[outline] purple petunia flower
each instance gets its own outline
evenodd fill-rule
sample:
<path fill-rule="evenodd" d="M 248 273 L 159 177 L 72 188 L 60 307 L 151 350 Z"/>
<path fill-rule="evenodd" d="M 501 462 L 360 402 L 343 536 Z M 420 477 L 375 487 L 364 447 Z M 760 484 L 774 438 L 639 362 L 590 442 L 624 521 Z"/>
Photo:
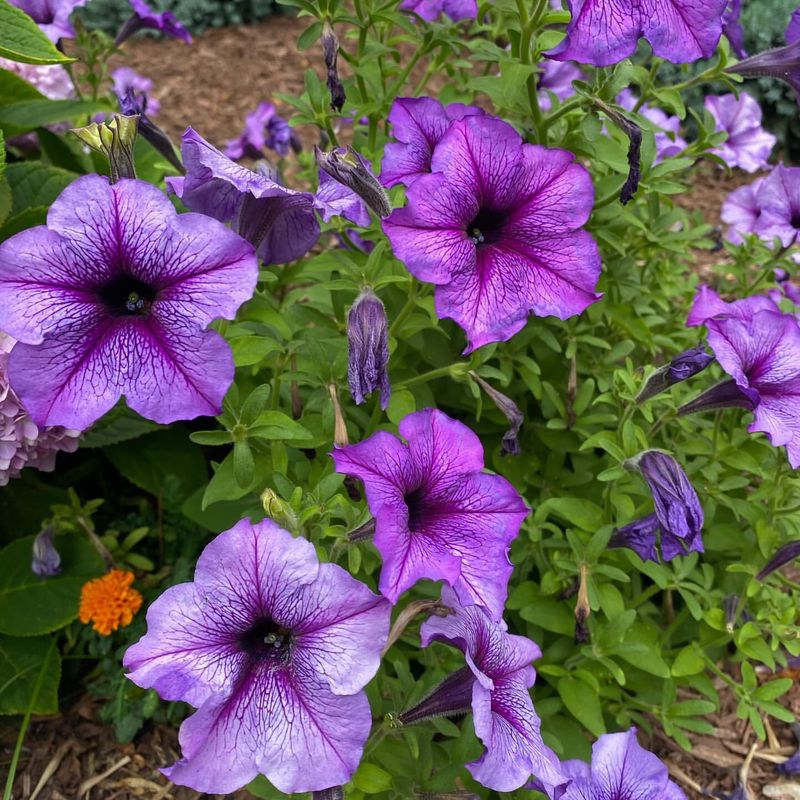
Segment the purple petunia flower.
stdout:
<path fill-rule="evenodd" d="M 57 100 L 74 98 L 76 93 L 68 72 L 60 65 L 35 65 L 12 61 L 4 58 L 0 58 L 0 68 L 7 70 L 14 73 L 29 83 L 49 99 Z"/>
<path fill-rule="evenodd" d="M 441 601 L 453 611 L 446 617 L 431 617 L 422 624 L 420 632 L 422 646 L 427 647 L 434 641 L 444 642 L 463 650 L 468 665 L 448 678 L 415 708 L 398 716 L 403 724 L 423 720 L 439 707 L 450 713 L 472 711 L 475 732 L 486 748 L 480 759 L 466 765 L 474 779 L 488 788 L 501 792 L 511 792 L 526 784 L 533 773 L 548 788 L 566 783 L 556 756 L 542 741 L 539 718 L 534 708 L 529 691 L 537 675 L 530 662 L 541 657 L 541 649 L 527 637 L 509 634 L 503 621 L 493 622 L 480 607 L 462 605 L 453 591 L 444 586 Z"/>
<path fill-rule="evenodd" d="M 680 134 L 681 122 L 678 117 L 669 115 L 661 109 L 644 103 L 636 112 L 652 123 L 656 129 L 654 133 L 656 152 L 653 164 L 658 164 L 666 158 L 670 158 L 678 155 L 688 147 L 688 143 Z M 616 102 L 625 109 L 632 112 L 639 101 L 630 89 L 625 89 L 616 97 Z"/>
<path fill-rule="evenodd" d="M 782 313 L 768 296 L 753 296 L 727 304 L 710 288 L 701 285 L 687 322 L 688 326 L 706 325 L 708 333 L 708 342 L 721 366 L 732 378 L 713 387 L 679 410 L 684 414 L 711 408 L 740 407 L 753 411 L 755 418 L 748 428 L 751 432 L 765 432 L 773 446 L 786 446 L 790 464 L 796 469 L 800 464 L 800 325 L 794 315 Z"/>
<path fill-rule="evenodd" d="M 39 26 L 44 34 L 54 43 L 63 38 L 71 38 L 75 37 L 75 31 L 70 21 L 70 17 L 75 8 L 84 6 L 88 0 L 9 0 L 9 2 L 29 15 Z"/>
<path fill-rule="evenodd" d="M 453 319 L 468 333 L 467 353 L 487 343 L 507 340 L 524 327 L 529 313 L 566 319 L 579 313 L 602 296 L 594 292 L 601 268 L 598 247 L 589 233 L 581 229 L 591 213 L 594 194 L 590 176 L 570 152 L 525 144 L 509 124 L 493 117 L 474 117 L 454 122 L 433 151 L 432 174 L 417 178 L 407 190 L 407 205 L 384 219 L 383 226 L 395 253 L 415 277 L 436 285 L 435 303 L 438 316 Z"/>
<path fill-rule="evenodd" d="M 778 236 L 784 248 L 797 243 L 800 232 L 800 167 L 789 167 L 779 164 L 763 181 L 758 187 L 757 198 L 762 210 L 754 229 L 759 236 L 768 240 Z"/>
<path fill-rule="evenodd" d="M 377 432 L 363 442 L 334 450 L 332 454 L 338 472 L 358 477 L 365 485 L 368 506 L 376 520 L 375 545 L 384 560 L 379 589 L 393 603 L 420 579 L 442 580 L 453 588 L 461 604 L 481 604 L 496 621 L 501 618 L 512 568 L 507 552 L 529 510 L 512 485 L 501 476 L 484 473 L 483 449 L 479 439 L 469 428 L 435 409 L 427 409 L 407 415 L 398 428 L 407 445 L 387 432 Z"/>
<path fill-rule="evenodd" d="M 567 777 L 571 780 L 560 800 L 687 800 L 684 792 L 670 780 L 667 767 L 657 756 L 641 747 L 636 738 L 636 727 L 624 732 L 603 735 L 593 744 L 591 765 L 576 759 L 562 762 L 561 766 Z"/>
<path fill-rule="evenodd" d="M 722 19 L 722 27 L 723 33 L 727 38 L 733 51 L 739 59 L 744 59 L 747 55 L 744 45 L 744 31 L 740 21 L 742 0 L 729 0 L 728 4 Z"/>
<path fill-rule="evenodd" d="M 721 158 L 730 167 L 738 167 L 750 173 L 769 168 L 768 160 L 776 141 L 776 137 L 761 127 L 762 113 L 759 103 L 743 91 L 738 98 L 732 94 L 717 96 L 706 96 L 704 106 L 714 119 L 717 132 L 726 132 L 727 138 L 718 148 L 714 148 L 711 152 Z"/>
<path fill-rule="evenodd" d="M 545 58 L 542 63 L 542 72 L 538 80 L 539 98 L 539 105 L 543 111 L 548 111 L 552 106 L 551 93 L 559 100 L 562 101 L 575 94 L 573 86 L 573 81 L 585 79 L 585 75 L 579 67 L 570 61 L 556 61 Z"/>
<path fill-rule="evenodd" d="M 141 75 L 129 67 L 121 67 L 112 71 L 111 75 L 114 93 L 120 101 L 124 100 L 131 92 L 139 108 L 149 116 L 157 115 L 160 110 L 160 102 L 149 95 L 153 87 L 153 80 Z"/>
<path fill-rule="evenodd" d="M 435 20 L 443 13 L 456 22 L 465 19 L 476 19 L 478 10 L 476 0 L 403 0 L 399 9 L 413 12 L 428 22 Z"/>
<path fill-rule="evenodd" d="M 388 117 L 392 127 L 392 134 L 396 141 L 388 143 L 385 147 L 381 169 L 380 180 L 386 188 L 399 184 L 409 185 L 417 178 L 431 172 L 431 161 L 434 150 L 453 122 L 471 116 L 482 116 L 486 113 L 480 108 L 459 103 L 452 103 L 445 107 L 437 100 L 431 97 L 409 98 L 400 97 L 394 101 Z"/>
<path fill-rule="evenodd" d="M 168 178 L 167 183 L 189 209 L 225 222 L 233 222 L 235 229 L 256 248 L 258 255 L 268 264 L 286 263 L 302 256 L 318 241 L 320 230 L 314 211 L 314 197 L 310 193 L 293 191 L 278 184 L 268 175 L 250 170 L 232 161 L 211 145 L 189 127 L 182 137 L 181 150 L 186 171 L 185 178 Z"/>
<path fill-rule="evenodd" d="M 9 356 L 10 382 L 35 424 L 85 429 L 125 395 L 131 408 L 147 418 L 163 423 L 219 413 L 222 400 L 234 376 L 231 352 L 221 335 L 204 329 L 217 317 L 232 319 L 238 307 L 254 293 L 258 268 L 251 246 L 216 221 L 194 214 L 178 215 L 170 201 L 151 184 L 126 178 L 112 185 L 107 178 L 88 174 L 70 184 L 48 210 L 47 225 L 27 229 L 0 244 L 0 328 L 19 340 Z"/>
<path fill-rule="evenodd" d="M 724 201 L 721 210 L 721 218 L 729 227 L 725 237 L 734 244 L 743 244 L 743 237 L 754 232 L 762 211 L 758 198 L 758 190 L 764 179 L 759 177 L 753 183 L 739 187 L 731 192 Z"/>
<path fill-rule="evenodd" d="M 711 57 L 722 34 L 722 19 L 728 0 L 647 0 L 634 4 L 627 0 L 567 0 L 572 16 L 563 42 L 547 55 L 558 60 L 569 60 L 601 66 L 613 65 L 635 53 L 639 38 L 643 37 L 651 44 L 654 55 L 675 63 L 684 63 Z"/>
<path fill-rule="evenodd" d="M 276 113 L 276 108 L 272 103 L 261 102 L 255 110 L 246 115 L 244 129 L 238 138 L 229 141 L 226 146 L 225 153 L 229 158 L 236 159 L 245 158 L 258 159 L 263 157 L 265 148 L 273 150 L 281 156 L 286 156 L 293 149 L 299 149 L 299 143 L 287 120 Z"/>
<path fill-rule="evenodd" d="M 139 30 L 148 29 L 157 30 L 167 37 L 180 39 L 189 44 L 193 41 L 189 32 L 171 11 L 154 12 L 144 0 L 128 0 L 133 11 L 133 15 L 123 26 L 118 34 L 115 42 L 117 47 Z"/>
<path fill-rule="evenodd" d="M 133 683 L 156 690 L 165 700 L 187 702 L 199 709 L 180 726 L 181 760 L 163 771 L 171 781 L 203 792 L 223 794 L 237 790 L 262 773 L 283 793 L 316 791 L 346 783 L 355 771 L 372 724 L 369 704 L 363 689 L 378 669 L 381 651 L 388 638 L 390 605 L 334 563 L 319 563 L 313 544 L 302 538 L 295 538 L 268 519 L 255 524 L 244 519 L 209 543 L 197 561 L 194 581 L 169 587 L 147 610 L 147 634 L 126 651 L 123 662 Z"/>

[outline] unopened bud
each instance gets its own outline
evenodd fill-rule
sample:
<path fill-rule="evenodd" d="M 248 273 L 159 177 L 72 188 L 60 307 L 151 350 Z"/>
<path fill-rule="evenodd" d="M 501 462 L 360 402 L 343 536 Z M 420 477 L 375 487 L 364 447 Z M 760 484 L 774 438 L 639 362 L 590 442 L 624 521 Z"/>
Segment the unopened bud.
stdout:
<path fill-rule="evenodd" d="M 312 800 L 343 800 L 344 796 L 343 786 L 337 786 L 326 789 L 312 792 Z"/>
<path fill-rule="evenodd" d="M 351 393 L 356 404 L 364 403 L 366 396 L 379 389 L 381 396 L 380 404 L 382 409 L 386 408 L 389 402 L 391 391 L 388 375 L 388 362 L 389 358 L 387 317 L 383 303 L 371 289 L 367 288 L 362 291 L 349 311 L 347 325 L 349 357 L 348 380 Z"/>
<path fill-rule="evenodd" d="M 289 503 L 281 498 L 274 490 L 267 488 L 261 493 L 261 501 L 266 515 L 280 526 L 289 531 L 296 531 L 298 524 L 297 516 Z"/>
<path fill-rule="evenodd" d="M 339 42 L 334 30 L 329 21 L 325 20 L 322 33 L 322 44 L 327 73 L 327 83 L 331 96 L 331 106 L 336 112 L 341 112 L 346 100 L 345 90 L 339 79 L 338 70 L 338 60 Z"/>
<path fill-rule="evenodd" d="M 41 531 L 35 538 L 33 543 L 31 568 L 34 574 L 40 577 L 53 577 L 61 572 L 61 558 L 54 545 L 55 530 L 50 525 Z"/>
<path fill-rule="evenodd" d="M 472 706 L 472 692 L 476 677 L 469 666 L 465 666 L 446 678 L 427 696 L 414 707 L 396 715 L 396 719 L 402 726 L 420 722 L 438 717 L 460 716 L 468 712 Z"/>
<path fill-rule="evenodd" d="M 70 130 L 73 134 L 85 144 L 108 158 L 112 184 L 123 178 L 136 178 L 134 162 L 134 148 L 139 117 L 135 115 L 130 116 L 114 114 L 111 122 L 98 123 L 93 122 L 84 127 Z"/>
<path fill-rule="evenodd" d="M 638 404 L 666 390 L 677 383 L 687 380 L 705 369 L 714 361 L 714 357 L 707 352 L 704 346 L 699 346 L 688 350 L 675 357 L 670 363 L 656 370 L 649 378 L 636 399 Z"/>
<path fill-rule="evenodd" d="M 591 613 L 591 609 L 588 596 L 588 568 L 586 564 L 581 564 L 578 594 L 575 610 L 575 617 L 576 621 L 575 630 L 575 642 L 578 644 L 588 644 L 590 641 L 590 634 L 586 622 Z"/>
<path fill-rule="evenodd" d="M 337 447 L 343 447 L 349 445 L 349 439 L 347 431 L 346 422 L 342 410 L 338 394 L 338 389 L 336 385 L 332 383 L 328 385 L 328 390 L 333 404 L 334 420 L 334 445 Z"/>
<path fill-rule="evenodd" d="M 183 175 L 186 171 L 172 141 L 165 131 L 153 122 L 146 114 L 147 102 L 147 96 L 137 96 L 133 88 L 129 88 L 126 94 L 118 97 L 119 106 L 123 115 L 132 116 L 138 116 L 137 131 L 161 155 Z"/>
<path fill-rule="evenodd" d="M 392 211 L 388 196 L 377 178 L 367 166 L 364 160 L 350 145 L 346 147 L 339 147 L 326 153 L 315 146 L 315 154 L 318 166 L 337 181 L 350 189 L 364 201 L 370 209 L 380 217 L 387 217 Z"/>
<path fill-rule="evenodd" d="M 520 455 L 521 451 L 518 438 L 520 429 L 524 421 L 524 416 L 516 404 L 508 397 L 493 387 L 475 372 L 469 372 L 470 376 L 477 382 L 507 419 L 510 426 L 503 436 L 501 446 L 503 454 Z"/>

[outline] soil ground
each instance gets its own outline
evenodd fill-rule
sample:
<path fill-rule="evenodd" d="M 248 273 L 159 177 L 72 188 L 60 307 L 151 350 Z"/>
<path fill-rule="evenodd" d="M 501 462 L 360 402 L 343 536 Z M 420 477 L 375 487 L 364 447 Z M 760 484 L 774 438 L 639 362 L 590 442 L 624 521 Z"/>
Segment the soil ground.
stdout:
<path fill-rule="evenodd" d="M 282 114 L 291 109 L 275 97 L 276 93 L 298 94 L 302 91 L 304 70 L 313 68 L 322 73 L 322 55 L 318 45 L 300 54 L 295 41 L 309 23 L 288 17 L 276 17 L 258 25 L 207 31 L 190 48 L 178 41 L 137 40 L 126 43 L 123 61 L 155 82 L 154 96 L 161 101 L 162 111 L 157 121 L 177 140 L 189 123 L 218 147 L 239 134 L 246 113 L 263 100 L 274 100 Z M 22 753 L 13 795 L 16 800 L 202 800 L 212 797 L 172 785 L 157 769 L 180 757 L 176 730 L 148 725 L 132 744 L 117 744 L 110 728 L 98 720 L 98 702 L 86 696 L 60 715 L 33 721 Z M 779 779 L 774 767 L 797 748 L 788 726 L 774 724 L 768 741 L 760 744 L 749 725 L 735 716 L 735 699 L 722 687 L 722 709 L 709 718 L 715 729 L 713 736 L 692 735 L 693 751 L 687 754 L 663 735 L 656 735 L 648 744 L 668 762 L 673 777 L 692 800 L 733 791 L 747 754 L 752 752 L 747 778 L 752 799 L 800 800 L 800 784 Z M 682 205 L 701 211 L 711 225 L 719 225 L 719 208 L 729 191 L 752 177 L 725 177 L 720 171 L 705 167 L 693 190 L 678 199 Z M 0 764 L 8 765 L 14 744 L 16 720 L 0 722 Z M 800 685 L 796 684 L 787 701 L 796 718 L 800 718 Z M 698 261 L 706 269 L 719 262 L 719 254 L 702 253 Z M 242 800 L 251 796 L 243 791 L 227 797 Z"/>

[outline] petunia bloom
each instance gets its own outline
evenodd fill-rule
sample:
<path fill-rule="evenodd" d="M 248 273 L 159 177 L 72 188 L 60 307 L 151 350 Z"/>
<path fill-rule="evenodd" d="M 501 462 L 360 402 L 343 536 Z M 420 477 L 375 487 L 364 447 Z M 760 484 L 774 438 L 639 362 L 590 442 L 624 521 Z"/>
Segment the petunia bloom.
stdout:
<path fill-rule="evenodd" d="M 144 29 L 156 30 L 168 37 L 180 39 L 190 45 L 192 41 L 192 37 L 186 28 L 171 11 L 154 12 L 144 0 L 128 0 L 134 13 L 130 19 L 125 23 L 119 32 L 115 42 L 117 47 L 137 32 Z"/>
<path fill-rule="evenodd" d="M 147 418 L 163 423 L 219 413 L 221 402 L 233 378 L 233 358 L 222 336 L 205 328 L 218 317 L 231 319 L 240 305 L 252 295 L 257 279 L 257 262 L 251 246 L 216 221 L 194 214 L 178 215 L 168 198 L 149 183 L 125 178 L 112 185 L 107 178 L 87 174 L 71 183 L 50 207 L 46 225 L 27 229 L 0 244 L 0 328 L 18 340 L 9 357 L 8 372 L 12 386 L 36 425 L 85 429 L 125 396 L 131 408 Z"/>
<path fill-rule="evenodd" d="M 797 243 L 800 232 L 800 167 L 788 167 L 778 164 L 759 186 L 757 196 L 761 211 L 758 221 L 754 226 L 754 230 L 760 237 L 769 240 L 777 236 L 784 247 Z"/>
<path fill-rule="evenodd" d="M 401 10 L 413 12 L 428 22 L 436 20 L 441 14 L 445 14 L 456 22 L 465 19 L 476 19 L 478 10 L 476 0 L 403 0 L 400 6 Z"/>
<path fill-rule="evenodd" d="M 347 327 L 349 364 L 348 369 L 348 379 L 351 393 L 356 404 L 362 404 L 368 395 L 380 389 L 380 403 L 382 410 L 388 406 L 391 390 L 388 374 L 388 328 L 385 308 L 382 302 L 372 290 L 368 288 L 361 292 L 348 313 Z"/>
<path fill-rule="evenodd" d="M 168 178 L 167 183 L 189 209 L 224 222 L 232 222 L 236 230 L 255 247 L 258 254 L 267 264 L 287 263 L 304 255 L 318 241 L 320 230 L 314 211 L 315 201 L 311 193 L 294 191 L 280 185 L 265 173 L 253 171 L 235 163 L 211 145 L 189 127 L 182 137 L 181 151 L 186 172 L 185 178 Z"/>
<path fill-rule="evenodd" d="M 25 64 L 0 57 L 0 68 L 13 72 L 33 86 L 46 97 L 54 100 L 71 99 L 76 96 L 74 87 L 69 74 L 63 66 L 57 64 L 53 65 L 41 65 Z M 51 127 L 55 127 L 61 123 L 57 123 Z"/>
<path fill-rule="evenodd" d="M 561 766 L 567 777 L 571 780 L 560 800 L 686 800 L 686 796 L 680 788 L 670 780 L 667 766 L 656 756 L 639 745 L 636 736 L 636 727 L 625 732 L 604 734 L 593 744 L 591 765 L 578 760 L 563 761 Z"/>
<path fill-rule="evenodd" d="M 149 95 L 154 85 L 152 80 L 138 73 L 130 67 L 120 67 L 112 71 L 111 76 L 115 95 L 121 101 L 131 92 L 136 101 L 140 113 L 146 112 L 150 116 L 158 115 L 160 108 L 160 102 Z"/>
<path fill-rule="evenodd" d="M 754 232 L 761 214 L 761 206 L 758 200 L 758 190 L 764 179 L 759 177 L 752 183 L 741 186 L 731 192 L 724 201 L 721 210 L 721 219 L 729 226 L 725 237 L 734 244 L 740 244 L 744 241 L 743 237 Z"/>
<path fill-rule="evenodd" d="M 261 102 L 253 112 L 246 114 L 244 129 L 238 138 L 229 141 L 226 146 L 225 153 L 228 157 L 237 160 L 243 158 L 258 159 L 264 157 L 264 149 L 270 149 L 284 157 L 292 150 L 300 150 L 300 143 L 286 119 L 277 114 L 275 106 L 268 102 Z"/>
<path fill-rule="evenodd" d="M 198 560 L 193 581 L 168 588 L 147 610 L 147 634 L 126 651 L 123 661 L 130 679 L 141 687 L 155 689 L 165 700 L 186 702 L 199 709 L 180 726 L 181 760 L 163 771 L 171 781 L 207 793 L 226 794 L 241 788 L 262 772 L 278 790 L 287 794 L 320 790 L 347 783 L 356 769 L 372 724 L 369 704 L 363 689 L 378 669 L 381 651 L 388 638 L 390 605 L 336 564 L 320 563 L 311 542 L 294 537 L 267 519 L 256 524 L 244 519 L 209 543 Z"/>
<path fill-rule="evenodd" d="M 507 552 L 529 510 L 512 485 L 504 477 L 483 473 L 483 449 L 479 439 L 469 428 L 435 409 L 427 409 L 407 415 L 398 428 L 407 445 L 388 432 L 379 431 L 364 441 L 334 450 L 332 455 L 338 472 L 358 477 L 365 485 L 367 502 L 377 524 L 374 542 L 384 561 L 378 588 L 393 603 L 420 579 L 442 580 L 453 588 L 461 604 L 481 604 L 495 620 L 501 619 L 512 569 Z"/>
<path fill-rule="evenodd" d="M 453 319 L 467 332 L 467 353 L 487 343 L 507 340 L 524 327 L 530 313 L 564 319 L 580 313 L 601 296 L 594 291 L 600 272 L 600 257 L 594 238 L 582 229 L 592 210 L 594 191 L 588 172 L 570 152 L 523 143 L 516 131 L 504 121 L 486 116 L 455 121 L 436 146 L 432 160 L 432 174 L 417 178 L 407 189 L 407 206 L 396 210 L 382 223 L 395 254 L 418 279 L 436 284 L 435 305 L 438 316 Z"/>
<path fill-rule="evenodd" d="M 730 303 L 725 302 L 712 290 L 704 286 L 699 290 L 687 322 L 688 326 L 705 325 L 708 332 L 708 341 L 718 361 L 730 378 L 708 390 L 680 409 L 683 414 L 714 408 L 735 407 L 745 408 L 754 412 L 754 420 L 747 429 L 753 432 L 765 432 L 773 446 L 786 446 L 790 464 L 795 468 L 800 467 L 800 325 L 794 315 L 782 313 L 776 304 L 767 296 L 754 296 Z"/>
<path fill-rule="evenodd" d="M 768 160 L 777 138 L 761 126 L 762 114 L 761 108 L 757 101 L 744 91 L 738 98 L 732 94 L 705 97 L 705 107 L 714 119 L 717 132 L 725 132 L 728 138 L 711 152 L 721 158 L 730 167 L 738 167 L 750 173 L 769 168 Z"/>
<path fill-rule="evenodd" d="M 634 54 L 639 38 L 643 37 L 650 43 L 654 55 L 675 63 L 685 63 L 711 57 L 722 34 L 722 19 L 728 0 L 648 0 L 634 4 L 627 0 L 566 0 L 572 16 L 563 42 L 546 55 L 551 58 L 603 66 L 615 64 Z"/>
<path fill-rule="evenodd" d="M 388 143 L 385 147 L 380 176 L 381 181 L 386 188 L 399 184 L 409 185 L 417 178 L 431 172 L 431 161 L 434 149 L 454 121 L 470 116 L 483 116 L 485 112 L 477 107 L 454 102 L 445 107 L 436 99 L 429 97 L 412 98 L 400 97 L 393 102 L 388 118 L 392 128 L 392 135 L 396 141 Z"/>
<path fill-rule="evenodd" d="M 135 577 L 132 572 L 114 569 L 103 576 L 89 581 L 82 586 L 79 610 L 79 620 L 85 624 L 92 623 L 93 630 L 103 636 L 108 636 L 121 627 L 127 627 L 132 621 L 142 604 L 142 595 L 131 586 Z"/>
<path fill-rule="evenodd" d="M 75 8 L 84 6 L 88 0 L 9 0 L 9 2 L 29 15 L 39 26 L 44 34 L 54 43 L 63 38 L 71 38 L 75 37 L 75 31 L 70 21 L 70 17 Z"/>
<path fill-rule="evenodd" d="M 406 724 L 426 718 L 428 708 L 436 712 L 439 705 L 447 714 L 472 710 L 475 732 L 486 748 L 481 758 L 466 765 L 474 779 L 486 787 L 499 792 L 511 792 L 525 785 L 533 773 L 544 786 L 555 787 L 566 782 L 557 757 L 542 741 L 539 718 L 534 708 L 529 691 L 537 676 L 531 662 L 542 656 L 538 645 L 526 637 L 509 634 L 503 621 L 493 622 L 480 607 L 462 605 L 453 591 L 444 586 L 441 602 L 453 612 L 446 617 L 431 617 L 422 624 L 420 634 L 422 647 L 427 647 L 434 641 L 444 642 L 460 649 L 465 655 L 467 666 L 455 673 L 416 707 L 399 715 L 399 721 Z"/>

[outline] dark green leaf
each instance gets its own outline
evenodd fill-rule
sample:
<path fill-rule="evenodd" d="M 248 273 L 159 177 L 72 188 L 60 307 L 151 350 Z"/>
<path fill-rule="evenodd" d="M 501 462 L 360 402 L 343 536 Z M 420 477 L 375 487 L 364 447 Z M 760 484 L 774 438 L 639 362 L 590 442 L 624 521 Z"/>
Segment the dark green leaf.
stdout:
<path fill-rule="evenodd" d="M 17 62 L 33 64 L 51 64 L 68 63 L 75 60 L 62 54 L 28 15 L 5 0 L 0 0 L 0 56 Z"/>

